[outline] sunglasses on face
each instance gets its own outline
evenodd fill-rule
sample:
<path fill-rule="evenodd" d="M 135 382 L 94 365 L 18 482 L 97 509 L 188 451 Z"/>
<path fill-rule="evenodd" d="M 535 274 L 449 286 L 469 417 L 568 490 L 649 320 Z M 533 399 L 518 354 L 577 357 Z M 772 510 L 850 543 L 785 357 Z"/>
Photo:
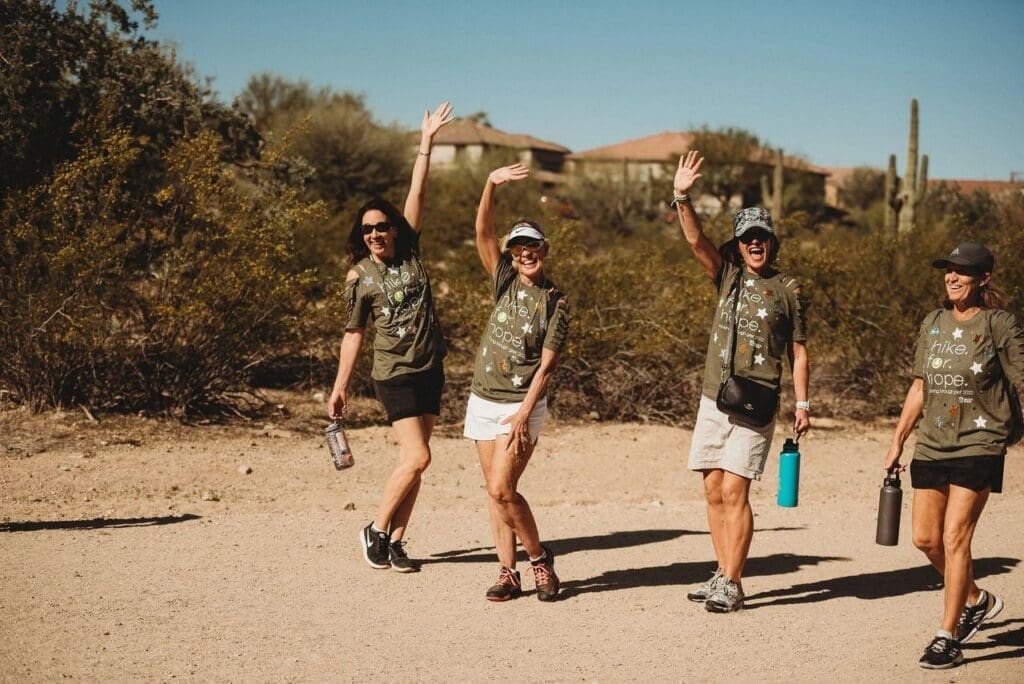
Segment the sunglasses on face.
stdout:
<path fill-rule="evenodd" d="M 534 241 L 535 242 L 521 243 L 513 245 L 508 250 L 515 259 L 521 257 L 525 250 L 534 254 L 538 253 L 543 247 L 543 243 Z"/>
<path fill-rule="evenodd" d="M 947 267 L 946 272 L 947 274 L 952 273 L 978 278 L 980 278 L 983 274 L 981 270 L 969 267 L 952 265 Z"/>
<path fill-rule="evenodd" d="M 763 243 L 768 241 L 771 237 L 771 234 L 766 231 L 760 230 L 749 230 L 739 237 L 739 241 L 744 244 L 749 244 L 755 240 L 758 240 Z"/>
<path fill-rule="evenodd" d="M 388 222 L 381 222 L 383 223 L 371 224 L 363 224 L 361 227 L 363 235 L 369 235 L 375 231 L 381 233 L 385 233 L 395 227 L 394 225 Z"/>

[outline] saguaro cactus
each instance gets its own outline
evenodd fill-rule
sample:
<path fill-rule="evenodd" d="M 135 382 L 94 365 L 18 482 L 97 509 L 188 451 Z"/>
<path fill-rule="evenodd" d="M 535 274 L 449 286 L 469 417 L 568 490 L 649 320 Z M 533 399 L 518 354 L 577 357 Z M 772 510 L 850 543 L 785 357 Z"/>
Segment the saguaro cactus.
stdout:
<path fill-rule="evenodd" d="M 895 177 L 895 155 L 890 156 L 890 164 L 886 179 L 886 200 L 888 205 L 886 216 L 886 228 L 891 231 L 896 226 L 900 235 L 909 232 L 914 226 L 916 210 L 926 195 L 928 158 L 926 154 L 921 158 L 920 171 L 918 169 L 918 103 L 916 98 L 911 100 L 911 111 L 906 168 L 906 173 L 897 183 Z"/>
<path fill-rule="evenodd" d="M 771 190 L 769 190 L 768 176 L 761 176 L 762 203 L 770 209 L 773 219 L 777 222 L 782 218 L 783 208 L 783 191 L 784 157 L 782 148 L 778 148 L 774 153 L 774 160 Z"/>

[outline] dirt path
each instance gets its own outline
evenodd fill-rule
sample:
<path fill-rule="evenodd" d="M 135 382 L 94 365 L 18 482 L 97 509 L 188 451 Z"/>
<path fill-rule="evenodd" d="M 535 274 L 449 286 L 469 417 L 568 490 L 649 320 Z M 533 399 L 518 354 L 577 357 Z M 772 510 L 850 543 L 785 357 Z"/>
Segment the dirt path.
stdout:
<path fill-rule="evenodd" d="M 976 574 L 1007 602 L 1005 610 L 968 645 L 966 666 L 941 674 L 921 671 L 915 663 L 939 620 L 938 578 L 909 542 L 909 494 L 899 548 L 882 548 L 873 543 L 880 460 L 889 436 L 885 429 L 849 426 L 819 431 L 804 441 L 800 507 L 776 508 L 774 458 L 753 492 L 757 529 L 746 578 L 747 610 L 720 617 L 685 599 L 686 589 L 709 575 L 711 552 L 698 479 L 683 468 L 690 432 L 666 427 L 627 425 L 556 426 L 544 439 L 522 483 L 544 537 L 556 551 L 565 595 L 554 605 L 537 602 L 528 578 L 524 598 L 497 606 L 481 598 L 497 571 L 486 522 L 480 474 L 471 443 L 440 436 L 408 538 L 411 553 L 426 560 L 423 572 L 409 576 L 367 568 L 357 548 L 357 531 L 369 519 L 394 456 L 393 442 L 382 427 L 351 431 L 357 467 L 336 474 L 315 431 L 301 426 L 187 429 L 138 419 L 95 427 L 64 416 L 0 422 L 23 448 L 0 455 L 0 633 L 0 681 L 108 680 L 295 681 L 571 681 L 754 681 L 1024 681 L 1024 600 L 1019 523 L 1024 517 L 1024 450 L 1015 447 L 1008 462 L 1005 494 L 993 497 L 975 539 Z"/>

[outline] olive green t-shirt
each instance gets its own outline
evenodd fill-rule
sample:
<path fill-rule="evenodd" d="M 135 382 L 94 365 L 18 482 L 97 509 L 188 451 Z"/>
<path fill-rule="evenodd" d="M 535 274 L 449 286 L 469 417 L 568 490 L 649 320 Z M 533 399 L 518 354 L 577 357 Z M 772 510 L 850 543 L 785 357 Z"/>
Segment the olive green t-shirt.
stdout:
<path fill-rule="evenodd" d="M 540 286 L 526 285 L 520 279 L 508 254 L 502 254 L 495 271 L 493 295 L 496 303 L 482 336 L 476 357 L 471 391 L 482 398 L 501 403 L 513 403 L 522 401 L 541 362 L 542 349 L 549 349 L 561 353 L 565 347 L 570 319 L 568 301 L 550 280 L 546 280 Z"/>
<path fill-rule="evenodd" d="M 924 408 L 913 458 L 924 460 L 938 460 L 968 456 L 997 456 L 1005 453 L 1010 424 L 1009 381 L 1019 388 L 1024 386 L 1024 333 L 1011 313 L 1000 310 L 982 310 L 967 321 L 956 321 L 949 310 L 939 309 L 926 316 L 921 326 L 915 354 L 914 376 L 924 379 Z"/>
<path fill-rule="evenodd" d="M 739 301 L 736 307 L 736 343 L 734 373 L 778 390 L 781 384 L 782 360 L 789 357 L 791 341 L 805 342 L 807 338 L 805 317 L 807 301 L 795 293 L 801 286 L 794 277 L 770 270 L 763 278 L 723 260 L 715 279 L 719 297 L 709 340 L 702 393 L 713 399 L 717 397 L 719 388 L 728 373 L 729 356 L 733 326 L 733 312 L 737 273 L 741 275 L 739 285 Z"/>
<path fill-rule="evenodd" d="M 373 363 L 372 377 L 377 380 L 384 380 L 405 374 L 425 371 L 442 362 L 447 350 L 433 304 L 430 283 L 418 255 L 418 250 L 414 248 L 406 258 L 390 263 L 382 263 L 366 257 L 353 267 L 360 276 L 347 284 L 346 301 L 348 306 L 346 330 L 364 329 L 370 319 L 374 322 Z"/>

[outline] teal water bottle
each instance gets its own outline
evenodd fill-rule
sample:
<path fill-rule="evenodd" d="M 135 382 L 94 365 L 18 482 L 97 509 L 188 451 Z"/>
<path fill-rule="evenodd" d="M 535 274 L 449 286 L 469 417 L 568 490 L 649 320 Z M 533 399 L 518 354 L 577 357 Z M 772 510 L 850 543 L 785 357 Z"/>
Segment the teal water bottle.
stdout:
<path fill-rule="evenodd" d="M 779 458 L 779 475 L 777 497 L 777 504 L 781 507 L 796 507 L 798 503 L 799 477 L 800 467 L 800 454 L 798 450 L 798 440 L 787 439 Z"/>

